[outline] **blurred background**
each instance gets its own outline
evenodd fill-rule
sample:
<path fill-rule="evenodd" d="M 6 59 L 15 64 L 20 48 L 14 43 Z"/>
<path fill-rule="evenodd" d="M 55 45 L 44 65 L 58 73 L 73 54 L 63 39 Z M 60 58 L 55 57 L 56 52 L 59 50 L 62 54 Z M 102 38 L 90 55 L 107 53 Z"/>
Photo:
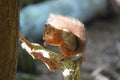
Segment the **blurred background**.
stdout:
<path fill-rule="evenodd" d="M 85 24 L 87 30 L 88 38 L 87 47 L 85 53 L 87 60 L 81 64 L 81 80 L 120 80 L 120 0 L 20 0 L 20 31 L 29 41 L 43 45 L 42 34 L 44 30 L 44 25 L 50 13 L 54 13 L 63 15 L 73 17 L 78 19 Z M 44 64 L 43 62 L 37 60 L 33 60 L 31 56 L 29 55 L 19 46 L 19 56 L 17 70 L 16 80 L 63 80 L 62 74 L 61 73 L 59 69 L 54 72 L 50 72 Z M 48 47 L 48 49 L 59 52 L 58 48 Z"/>

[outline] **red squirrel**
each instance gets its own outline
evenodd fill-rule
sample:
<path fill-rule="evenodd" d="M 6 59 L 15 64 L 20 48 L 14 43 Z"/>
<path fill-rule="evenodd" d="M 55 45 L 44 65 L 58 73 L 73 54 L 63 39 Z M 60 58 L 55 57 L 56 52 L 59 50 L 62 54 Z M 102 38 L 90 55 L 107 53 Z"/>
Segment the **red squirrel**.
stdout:
<path fill-rule="evenodd" d="M 76 22 L 75 21 L 73 18 L 71 21 L 74 21 L 68 24 L 72 24 L 69 26 L 73 26 L 72 27 L 68 28 L 71 30 L 67 31 L 66 29 L 64 30 L 58 29 L 54 27 L 56 26 L 52 25 L 51 24 L 52 21 L 51 20 L 49 25 L 49 21 L 48 22 L 45 26 L 45 32 L 44 30 L 43 35 L 44 45 L 47 46 L 49 45 L 54 46 L 58 46 L 60 49 L 63 55 L 58 57 L 58 61 L 60 61 L 64 59 L 69 58 L 77 54 L 83 54 L 85 49 L 86 43 L 86 33 L 84 28 L 86 27 L 82 26 L 79 26 L 82 24 L 78 22 L 80 21 Z M 64 25 L 62 26 L 66 25 L 68 19 L 69 22 L 71 20 L 69 18 L 65 18 L 65 20 L 63 16 L 58 16 L 60 15 L 56 16 L 55 14 L 55 18 L 52 18 L 52 19 L 54 22 L 57 21 L 56 24 L 57 22 L 58 27 L 62 25 L 60 24 Z M 81 29 L 78 31 L 80 34 L 77 33 L 77 30 L 76 28 L 76 31 L 72 30 L 70 29 L 72 28 L 75 23 L 75 27 L 77 22 L 79 27 L 78 29 Z M 60 23 L 60 21 L 63 21 L 63 20 L 65 21 Z M 74 35 L 77 34 L 78 36 Z M 50 20 L 51 19 L 47 19 L 49 20 Z M 52 16 L 54 16 L 53 14 Z M 79 35 L 80 37 L 78 37 Z"/>
<path fill-rule="evenodd" d="M 45 26 L 45 30 L 43 34 L 43 40 L 45 40 L 44 45 L 47 46 L 49 45 L 54 46 L 58 46 L 60 49 L 63 55 L 63 56 L 58 57 L 58 60 L 61 61 L 63 59 L 70 58 L 70 57 L 79 53 L 82 53 L 84 51 L 85 43 L 87 42 L 82 41 L 84 42 L 80 41 L 80 39 L 70 32 L 63 31 L 58 29 L 56 29 L 49 24 Z"/>

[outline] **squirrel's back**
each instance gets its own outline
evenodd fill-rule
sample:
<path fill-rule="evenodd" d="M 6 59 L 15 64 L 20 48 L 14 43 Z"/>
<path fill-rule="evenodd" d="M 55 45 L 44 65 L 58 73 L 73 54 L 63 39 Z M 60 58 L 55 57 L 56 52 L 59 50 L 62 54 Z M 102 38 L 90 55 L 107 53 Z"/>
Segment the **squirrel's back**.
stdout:
<path fill-rule="evenodd" d="M 63 48 L 67 50 L 65 51 L 69 51 L 67 52 L 74 55 L 77 54 L 84 53 L 85 48 L 86 44 L 86 40 L 82 40 L 76 36 L 72 33 L 71 32 L 67 32 L 63 31 L 62 34 L 63 43 L 61 43 L 62 50 Z"/>

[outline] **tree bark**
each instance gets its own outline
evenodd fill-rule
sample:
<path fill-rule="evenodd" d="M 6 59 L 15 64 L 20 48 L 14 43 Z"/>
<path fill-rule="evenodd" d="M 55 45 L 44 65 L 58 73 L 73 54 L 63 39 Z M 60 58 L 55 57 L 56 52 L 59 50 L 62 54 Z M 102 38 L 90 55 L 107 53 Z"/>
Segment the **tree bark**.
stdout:
<path fill-rule="evenodd" d="M 17 57 L 18 53 L 17 55 L 18 41 L 18 32 L 19 28 L 18 25 L 19 27 L 18 22 L 18 9 L 19 7 L 18 2 L 20 1 L 16 0 L 0 0 L 0 80 L 15 80 L 16 68 Z"/>

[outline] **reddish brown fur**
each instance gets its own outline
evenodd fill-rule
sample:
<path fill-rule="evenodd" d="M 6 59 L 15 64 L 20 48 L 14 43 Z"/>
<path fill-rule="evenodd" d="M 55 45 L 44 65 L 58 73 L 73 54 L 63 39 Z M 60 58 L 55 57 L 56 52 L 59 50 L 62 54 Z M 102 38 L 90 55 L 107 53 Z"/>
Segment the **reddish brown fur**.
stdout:
<path fill-rule="evenodd" d="M 58 46 L 60 49 L 63 55 L 59 57 L 58 58 L 59 61 L 63 60 L 61 59 L 69 58 L 74 55 L 81 53 L 84 51 L 86 41 L 82 41 L 77 37 L 73 34 L 69 32 L 65 32 L 61 30 L 56 29 L 49 24 L 47 25 L 46 25 L 44 34 L 43 35 L 43 40 L 45 40 L 44 44 L 45 46 L 49 45 L 54 46 Z"/>

